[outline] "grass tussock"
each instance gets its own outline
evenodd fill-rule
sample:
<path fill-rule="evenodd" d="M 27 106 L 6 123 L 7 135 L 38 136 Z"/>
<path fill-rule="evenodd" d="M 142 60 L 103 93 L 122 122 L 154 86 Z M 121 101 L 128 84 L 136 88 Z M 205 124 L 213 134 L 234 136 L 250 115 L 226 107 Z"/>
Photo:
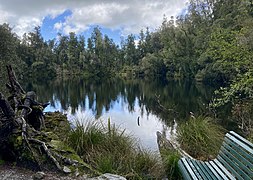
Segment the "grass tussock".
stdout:
<path fill-rule="evenodd" d="M 183 124 L 181 124 L 178 130 L 178 140 L 181 145 L 182 149 L 183 149 L 195 158 L 205 160 L 215 157 L 218 152 L 224 137 L 224 131 L 221 126 L 215 123 L 213 119 L 208 117 L 199 116 L 199 117 L 190 119 L 186 122 Z"/>
<path fill-rule="evenodd" d="M 163 160 L 165 171 L 167 175 L 167 178 L 171 180 L 177 180 L 182 179 L 180 171 L 178 166 L 178 162 L 181 157 L 180 153 L 176 150 L 164 150 L 160 152 Z"/>
<path fill-rule="evenodd" d="M 158 155 L 141 149 L 136 145 L 136 140 L 129 136 L 123 131 L 120 130 L 110 123 L 110 119 L 109 118 L 107 127 L 97 123 L 84 123 L 80 121 L 80 120 L 76 122 L 76 127 L 70 131 L 69 137 L 67 141 L 70 146 L 75 149 L 78 154 L 82 157 L 85 162 L 90 164 L 95 169 L 102 173 L 112 173 L 121 175 L 131 179 L 149 179 L 156 178 L 160 179 L 166 176 L 163 166 L 160 160 Z"/>

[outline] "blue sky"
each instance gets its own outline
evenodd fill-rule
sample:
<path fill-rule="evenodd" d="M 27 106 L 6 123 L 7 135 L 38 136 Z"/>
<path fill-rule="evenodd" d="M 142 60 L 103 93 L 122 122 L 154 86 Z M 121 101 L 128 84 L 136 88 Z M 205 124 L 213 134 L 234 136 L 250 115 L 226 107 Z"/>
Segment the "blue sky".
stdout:
<path fill-rule="evenodd" d="M 63 30 L 56 30 L 54 27 L 55 23 L 60 22 L 64 22 L 67 17 L 71 16 L 72 12 L 70 10 L 66 10 L 61 14 L 54 18 L 50 17 L 51 16 L 46 16 L 43 20 L 41 27 L 41 33 L 44 39 L 44 40 L 48 41 L 47 40 L 53 39 L 57 37 L 57 33 L 66 34 Z M 98 26 L 101 28 L 102 33 L 107 35 L 111 38 L 118 44 L 120 43 L 122 34 L 120 29 L 113 29 L 107 28 L 98 24 L 92 24 L 94 25 L 90 25 L 88 29 L 84 31 L 80 32 L 78 32 L 78 36 L 80 33 L 82 36 L 83 34 L 86 39 L 91 36 L 91 34 L 94 28 Z"/>
<path fill-rule="evenodd" d="M 0 24 L 5 23 L 9 23 L 15 32 L 21 37 L 26 32 L 32 31 L 35 26 L 41 26 L 42 34 L 45 40 L 51 39 L 55 38 L 58 32 L 62 34 L 66 35 L 70 32 L 74 32 L 77 34 L 83 34 L 87 38 L 90 36 L 91 32 L 95 26 L 101 27 L 102 33 L 106 34 L 116 42 L 119 43 L 121 36 L 126 36 L 131 33 L 133 34 L 137 34 L 148 26 L 151 31 L 157 28 L 161 25 L 164 15 L 168 17 L 180 14 L 187 5 L 187 0 L 108 0 L 104 1 L 100 0 L 47 0 L 40 1 L 30 0 L 0 0 Z"/>
<path fill-rule="evenodd" d="M 45 40 L 47 40 L 52 39 L 56 37 L 58 32 L 55 30 L 54 25 L 55 23 L 64 21 L 64 19 L 68 16 L 72 14 L 70 10 L 66 10 L 66 11 L 54 18 L 50 17 L 50 15 L 46 16 L 43 20 L 41 26 L 41 32 Z"/>

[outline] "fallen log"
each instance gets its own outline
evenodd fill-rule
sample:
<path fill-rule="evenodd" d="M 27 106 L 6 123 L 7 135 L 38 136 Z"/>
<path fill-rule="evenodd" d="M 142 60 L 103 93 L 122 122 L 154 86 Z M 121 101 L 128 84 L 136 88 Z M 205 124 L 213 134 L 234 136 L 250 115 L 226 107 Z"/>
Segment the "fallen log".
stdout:
<path fill-rule="evenodd" d="M 167 139 L 165 135 L 158 131 L 157 132 L 157 141 L 159 149 L 160 152 L 165 150 L 166 151 L 172 151 L 170 150 L 174 151 L 174 150 L 178 152 L 179 152 L 180 155 L 184 157 L 188 157 L 188 158 L 192 159 L 192 157 L 177 145 L 178 144 Z"/>
<path fill-rule="evenodd" d="M 164 131 L 162 133 L 158 131 L 157 132 L 157 142 L 160 153 L 162 156 L 163 151 L 174 151 L 178 152 L 181 156 L 190 158 L 191 159 L 193 158 L 186 152 L 182 149 L 181 149 L 180 145 L 177 141 L 177 122 L 174 120 L 169 129 L 170 135 L 170 139 L 167 139 L 166 134 L 166 130 L 162 130 Z"/>

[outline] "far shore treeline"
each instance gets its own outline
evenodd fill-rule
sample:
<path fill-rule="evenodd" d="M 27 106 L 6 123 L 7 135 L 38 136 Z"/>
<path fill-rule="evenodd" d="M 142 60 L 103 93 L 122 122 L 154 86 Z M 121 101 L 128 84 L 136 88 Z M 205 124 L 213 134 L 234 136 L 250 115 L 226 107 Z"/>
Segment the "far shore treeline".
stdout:
<path fill-rule="evenodd" d="M 147 78 L 156 77 L 160 77 L 170 79 L 190 79 L 210 84 L 218 84 L 221 88 L 217 93 L 212 105 L 215 107 L 229 103 L 233 104 L 235 113 L 241 108 L 252 107 L 253 87 L 253 0 L 190 0 L 188 7 L 183 14 L 176 17 L 164 17 L 164 21 L 156 31 L 152 32 L 147 28 L 140 31 L 139 35 L 130 34 L 118 45 L 109 37 L 101 32 L 99 27 L 95 27 L 90 37 L 85 37 L 81 35 L 77 35 L 73 32 L 68 35 L 58 34 L 58 38 L 47 41 L 42 38 L 40 27 L 35 27 L 34 31 L 24 34 L 23 37 L 18 37 L 13 31 L 9 24 L 4 24 L 0 25 L 0 58 L 1 82 L 4 76 L 5 64 L 11 64 L 19 77 L 27 77 L 31 76 L 44 80 L 50 79 L 61 75 L 93 77 L 109 77 L 117 75 L 124 77 L 143 77 Z M 235 106 L 242 103 L 245 106 Z M 138 40 L 137 45 L 135 40 Z"/>

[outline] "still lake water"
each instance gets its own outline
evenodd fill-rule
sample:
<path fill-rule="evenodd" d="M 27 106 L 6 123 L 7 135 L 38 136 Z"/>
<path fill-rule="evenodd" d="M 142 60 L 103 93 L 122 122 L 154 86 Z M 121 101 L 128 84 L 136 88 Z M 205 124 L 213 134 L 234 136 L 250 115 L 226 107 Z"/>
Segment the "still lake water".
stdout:
<path fill-rule="evenodd" d="M 201 84 L 197 84 L 187 81 L 170 81 L 172 82 L 157 80 L 133 80 L 111 79 L 101 81 L 78 79 L 59 80 L 45 82 L 27 81 L 31 83 L 22 82 L 23 87 L 27 90 L 31 90 L 35 91 L 40 102 L 50 102 L 50 104 L 44 111 L 59 111 L 67 114 L 69 121 L 73 123 L 76 118 L 86 121 L 90 119 L 94 119 L 103 123 L 106 125 L 109 117 L 111 122 L 121 129 L 125 129 L 127 133 L 138 139 L 141 146 L 146 149 L 157 151 L 158 149 L 156 133 L 158 131 L 165 133 L 169 140 L 172 129 L 179 123 L 184 121 L 189 118 L 190 112 L 197 114 L 201 114 L 207 112 L 207 105 L 211 98 L 214 89 Z"/>

